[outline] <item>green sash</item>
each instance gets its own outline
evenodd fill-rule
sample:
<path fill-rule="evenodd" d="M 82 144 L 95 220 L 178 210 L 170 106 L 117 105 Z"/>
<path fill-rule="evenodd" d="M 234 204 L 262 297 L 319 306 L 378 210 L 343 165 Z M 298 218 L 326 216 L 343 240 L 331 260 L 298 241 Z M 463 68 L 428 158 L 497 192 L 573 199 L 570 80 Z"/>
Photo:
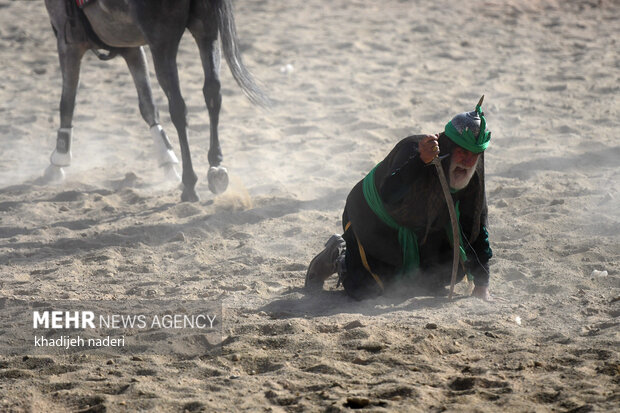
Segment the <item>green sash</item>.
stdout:
<path fill-rule="evenodd" d="M 402 260 L 403 264 L 399 276 L 405 275 L 410 276 L 419 266 L 419 253 L 417 237 L 413 230 L 400 225 L 389 215 L 384 206 L 376 187 L 374 177 L 377 165 L 368 173 L 363 182 L 363 193 L 367 203 L 371 209 L 385 224 L 394 229 L 398 230 L 398 238 L 403 254 Z"/>
<path fill-rule="evenodd" d="M 388 226 L 398 231 L 398 239 L 403 255 L 402 260 L 403 264 L 398 276 L 403 276 L 412 277 L 419 267 L 420 260 L 418 243 L 416 234 L 412 229 L 399 225 L 387 212 L 376 187 L 374 177 L 378 163 L 368 174 L 363 181 L 363 193 L 368 205 L 375 214 Z M 468 259 L 462 245 L 462 234 L 460 237 L 460 256 L 464 263 Z M 452 232 L 449 224 L 447 228 L 447 234 L 452 244 Z M 455 206 L 458 220 L 459 214 L 458 201 Z"/>

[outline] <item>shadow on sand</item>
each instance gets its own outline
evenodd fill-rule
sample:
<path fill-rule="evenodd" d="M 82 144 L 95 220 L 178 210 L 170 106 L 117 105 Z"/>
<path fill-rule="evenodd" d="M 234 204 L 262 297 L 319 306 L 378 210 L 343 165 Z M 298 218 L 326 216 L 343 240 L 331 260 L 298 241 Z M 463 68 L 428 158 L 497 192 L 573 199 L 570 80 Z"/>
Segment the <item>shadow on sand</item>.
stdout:
<path fill-rule="evenodd" d="M 301 317 L 306 318 L 329 316 L 336 314 L 362 314 L 368 316 L 375 316 L 399 311 L 410 312 L 421 309 L 440 308 L 470 297 L 456 294 L 452 300 L 441 296 L 432 296 L 425 292 L 406 291 L 396 292 L 387 292 L 382 296 L 361 301 L 357 301 L 347 296 L 344 290 L 328 290 L 312 293 L 306 292 L 304 288 L 297 287 L 284 292 L 284 296 L 288 295 L 292 296 L 276 299 L 256 310 L 258 312 L 264 311 L 275 319 L 281 319 Z"/>

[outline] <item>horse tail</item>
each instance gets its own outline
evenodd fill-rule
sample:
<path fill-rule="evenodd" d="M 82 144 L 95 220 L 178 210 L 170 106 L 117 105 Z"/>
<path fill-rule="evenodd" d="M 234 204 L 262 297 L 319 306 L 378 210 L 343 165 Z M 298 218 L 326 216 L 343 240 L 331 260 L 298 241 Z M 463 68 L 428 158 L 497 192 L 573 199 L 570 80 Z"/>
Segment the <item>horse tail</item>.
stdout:
<path fill-rule="evenodd" d="M 271 106 L 271 102 L 258 85 L 251 74 L 245 66 L 242 60 L 239 48 L 233 9 L 232 0 L 219 0 L 217 10 L 217 20 L 222 46 L 224 56 L 235 80 L 252 103 L 265 107 Z"/>

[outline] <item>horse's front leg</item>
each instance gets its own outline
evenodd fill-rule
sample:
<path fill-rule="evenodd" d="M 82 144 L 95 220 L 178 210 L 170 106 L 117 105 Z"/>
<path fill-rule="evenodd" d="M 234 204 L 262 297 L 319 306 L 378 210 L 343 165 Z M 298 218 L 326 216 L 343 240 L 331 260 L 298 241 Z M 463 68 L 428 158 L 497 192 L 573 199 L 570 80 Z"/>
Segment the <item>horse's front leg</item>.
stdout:
<path fill-rule="evenodd" d="M 221 164 L 223 157 L 218 135 L 218 131 L 219 115 L 222 101 L 221 88 L 219 76 L 220 62 L 220 53 L 217 43 L 217 32 L 215 23 L 209 32 L 203 25 L 194 26 L 190 25 L 190 30 L 196 41 L 199 48 L 204 74 L 204 78 L 203 93 L 210 119 L 210 145 L 208 153 L 208 159 L 210 166 L 207 177 L 209 189 L 215 194 L 223 193 L 227 188 L 229 181 L 227 170 Z M 205 20 L 209 20 L 208 16 L 203 16 Z"/>
<path fill-rule="evenodd" d="M 56 147 L 50 157 L 50 164 L 44 172 L 44 179 L 48 182 L 55 182 L 62 181 L 65 175 L 63 168 L 71 165 L 72 124 L 77 90 L 79 82 L 79 76 L 82 57 L 87 49 L 84 45 L 78 44 L 67 44 L 62 36 L 58 36 L 58 52 L 63 81 L 62 86 L 62 92 L 60 104 L 60 127 L 57 133 Z"/>
<path fill-rule="evenodd" d="M 148 72 L 146 58 L 144 51 L 142 47 L 129 48 L 122 49 L 121 54 L 125 60 L 133 78 L 138 94 L 140 112 L 145 122 L 149 125 L 154 144 L 158 165 L 162 168 L 168 178 L 175 181 L 179 181 L 180 177 L 174 167 L 179 163 L 167 135 L 159 123 L 159 115 L 153 99 L 150 78 Z"/>
<path fill-rule="evenodd" d="M 178 41 L 168 39 L 164 39 L 161 43 L 151 45 L 151 50 L 153 57 L 155 69 L 158 81 L 165 93 L 168 99 L 171 119 L 177 131 L 180 145 L 182 160 L 182 175 L 183 191 L 181 197 L 182 201 L 196 202 L 200 200 L 195 188 L 197 177 L 193 168 L 188 139 L 187 116 L 187 111 L 186 106 L 181 94 L 179 83 L 178 70 L 176 64 L 176 58 L 178 47 Z"/>

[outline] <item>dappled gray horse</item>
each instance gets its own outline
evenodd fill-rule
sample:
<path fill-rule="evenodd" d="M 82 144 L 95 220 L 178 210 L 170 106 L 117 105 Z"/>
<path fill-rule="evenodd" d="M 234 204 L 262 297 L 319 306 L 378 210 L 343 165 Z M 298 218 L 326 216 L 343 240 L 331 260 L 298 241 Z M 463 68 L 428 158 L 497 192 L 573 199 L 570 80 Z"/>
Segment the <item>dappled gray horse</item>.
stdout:
<path fill-rule="evenodd" d="M 219 73 L 220 53 L 217 42 L 219 32 L 223 53 L 234 78 L 252 102 L 266 105 L 267 99 L 257 86 L 243 64 L 239 51 L 231 0 L 45 0 L 46 5 L 56 37 L 63 82 L 60 106 L 60 127 L 58 131 L 56 148 L 51 156 L 51 165 L 46 169 L 45 176 L 48 180 L 61 180 L 64 176 L 63 168 L 71 164 L 72 121 L 79 78 L 81 60 L 86 51 L 93 50 L 103 61 L 119 55 L 124 58 L 132 75 L 138 94 L 141 115 L 148 124 L 158 152 L 158 164 L 177 177 L 174 165 L 178 162 L 166 134 L 159 123 L 159 116 L 153 99 L 143 45 L 149 45 L 153 57 L 156 76 L 168 100 L 171 119 L 178 133 L 182 159 L 182 201 L 199 201 L 195 188 L 197 177 L 193 169 L 188 141 L 186 106 L 180 90 L 176 58 L 179 44 L 186 28 L 191 32 L 198 46 L 205 76 L 203 92 L 210 118 L 210 136 L 208 184 L 211 191 L 217 194 L 226 190 L 228 183 L 227 170 L 220 165 L 223 158 L 218 137 L 218 122 L 221 100 Z"/>

